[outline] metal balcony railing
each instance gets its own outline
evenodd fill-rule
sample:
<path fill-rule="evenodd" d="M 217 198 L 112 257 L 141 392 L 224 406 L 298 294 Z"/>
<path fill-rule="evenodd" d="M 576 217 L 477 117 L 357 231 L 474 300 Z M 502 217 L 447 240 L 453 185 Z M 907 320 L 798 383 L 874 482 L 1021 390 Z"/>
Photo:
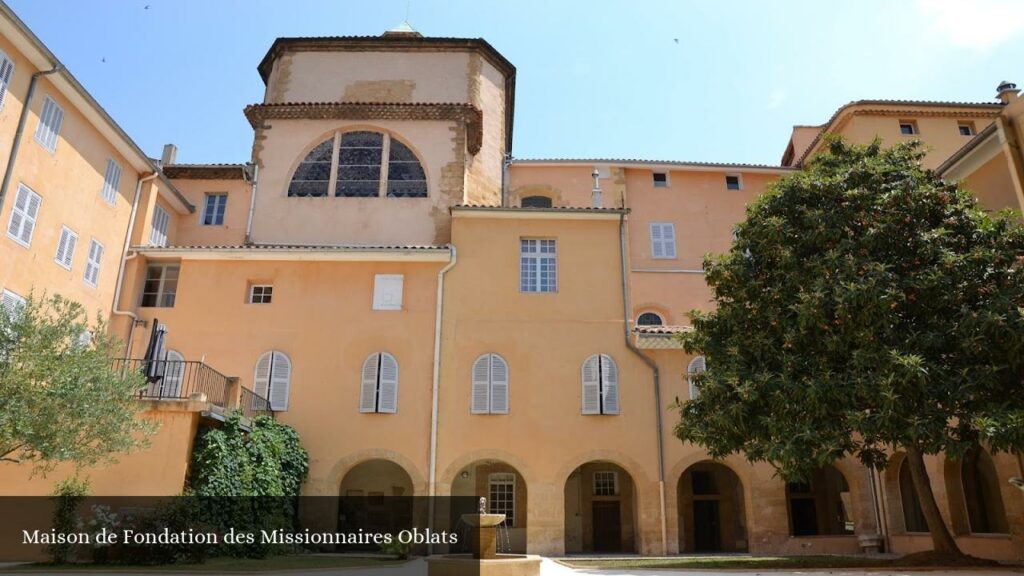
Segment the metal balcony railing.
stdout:
<path fill-rule="evenodd" d="M 160 377 L 138 392 L 139 398 L 155 400 L 168 399 L 186 399 L 197 398 L 200 394 L 205 395 L 206 401 L 223 408 L 228 408 L 229 378 L 202 362 L 194 361 L 161 360 L 152 362 L 156 365 L 151 372 Z M 144 372 L 151 361 L 143 359 L 114 359 L 113 364 L 116 370 Z"/>
<path fill-rule="evenodd" d="M 269 400 L 257 394 L 244 386 L 240 388 L 240 393 L 238 409 L 244 416 L 251 419 L 257 416 L 265 415 L 272 416 Z"/>

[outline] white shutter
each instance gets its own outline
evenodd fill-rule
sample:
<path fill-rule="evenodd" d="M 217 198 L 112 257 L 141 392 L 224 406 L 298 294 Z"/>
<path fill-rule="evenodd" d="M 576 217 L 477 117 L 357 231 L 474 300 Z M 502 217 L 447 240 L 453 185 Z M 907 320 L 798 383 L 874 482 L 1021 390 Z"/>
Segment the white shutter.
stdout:
<path fill-rule="evenodd" d="M 688 377 L 689 399 L 691 400 L 695 399 L 698 395 L 695 376 L 700 373 L 706 371 L 706 361 L 704 356 L 697 356 L 688 364 Z"/>
<path fill-rule="evenodd" d="M 660 224 L 651 222 L 650 227 L 651 249 L 653 258 L 663 258 L 664 256 L 662 240 L 662 229 Z"/>
<path fill-rule="evenodd" d="M 380 353 L 374 353 L 367 358 L 362 366 L 359 412 L 370 413 L 376 412 L 377 400 L 377 380 L 380 357 Z"/>
<path fill-rule="evenodd" d="M 9 88 L 14 69 L 14 63 L 7 55 L 0 51 L 0 109 L 2 109 L 6 99 L 6 94 Z"/>
<path fill-rule="evenodd" d="M 254 371 L 253 392 L 259 396 L 267 399 L 268 388 L 270 379 L 270 375 L 272 352 L 266 352 L 259 358 Z"/>
<path fill-rule="evenodd" d="M 508 394 L 509 392 L 509 379 L 507 363 L 499 356 L 495 354 L 490 354 L 490 412 L 496 414 L 507 414 L 509 410 Z"/>
<path fill-rule="evenodd" d="M 600 414 L 600 388 L 599 375 L 600 369 L 598 355 L 590 356 L 583 364 L 582 369 L 582 414 Z"/>
<path fill-rule="evenodd" d="M 36 220 L 41 202 L 41 198 L 35 193 L 29 192 L 29 196 L 25 219 L 23 223 L 20 238 L 23 242 L 27 244 L 31 243 L 32 236 Z"/>
<path fill-rule="evenodd" d="M 164 377 L 162 381 L 163 390 L 161 395 L 164 397 L 175 398 L 181 398 L 182 386 L 185 371 L 184 358 L 179 352 L 170 349 L 166 354 L 166 362 L 164 368 Z"/>
<path fill-rule="evenodd" d="M 35 138 L 38 143 L 51 152 L 55 151 L 59 133 L 61 129 L 64 113 L 63 109 L 50 97 L 46 96 L 44 99 L 40 116 L 40 120 L 35 134 Z"/>
<path fill-rule="evenodd" d="M 619 393 L 618 370 L 616 365 L 609 355 L 601 355 L 601 392 L 603 400 L 603 414 L 619 414 Z"/>
<path fill-rule="evenodd" d="M 94 287 L 97 285 L 101 262 L 104 250 L 104 247 L 97 240 L 91 239 L 90 248 L 84 278 L 85 282 Z"/>
<path fill-rule="evenodd" d="M 378 412 L 385 413 L 397 413 L 398 379 L 399 375 L 397 362 L 394 357 L 387 353 L 381 353 L 380 358 L 380 368 Z"/>
<path fill-rule="evenodd" d="M 12 317 L 18 312 L 19 308 L 26 304 L 26 299 L 23 297 L 11 291 L 4 289 L 0 298 L 0 303 L 10 317 Z"/>
<path fill-rule="evenodd" d="M 61 266 L 67 269 L 71 268 L 78 237 L 74 232 L 63 225 L 55 257 L 55 261 Z"/>
<path fill-rule="evenodd" d="M 168 241 L 167 234 L 169 219 L 169 215 L 161 206 L 156 206 L 154 211 L 150 241 L 150 245 L 155 246 L 166 246 Z"/>
<path fill-rule="evenodd" d="M 670 223 L 663 224 L 663 250 L 665 258 L 676 258 L 676 243 L 674 231 L 674 224 Z"/>
<path fill-rule="evenodd" d="M 484 414 L 489 413 L 490 398 L 489 397 L 490 390 L 489 389 L 490 355 L 485 354 L 477 359 L 473 365 L 472 369 L 471 414 Z"/>
<path fill-rule="evenodd" d="M 112 159 L 108 159 L 108 162 L 104 178 L 104 182 L 101 194 L 104 200 L 110 204 L 116 204 L 117 192 L 122 171 L 121 167 Z"/>
<path fill-rule="evenodd" d="M 20 240 L 20 232 L 23 219 L 23 214 L 28 202 L 28 197 L 29 191 L 24 185 L 20 185 L 16 194 L 14 206 L 11 213 L 11 217 L 9 222 L 8 235 Z"/>
<path fill-rule="evenodd" d="M 271 410 L 276 411 L 285 411 L 288 409 L 290 386 L 291 363 L 288 357 L 282 352 L 273 352 L 270 376 L 270 395 L 268 398 Z"/>

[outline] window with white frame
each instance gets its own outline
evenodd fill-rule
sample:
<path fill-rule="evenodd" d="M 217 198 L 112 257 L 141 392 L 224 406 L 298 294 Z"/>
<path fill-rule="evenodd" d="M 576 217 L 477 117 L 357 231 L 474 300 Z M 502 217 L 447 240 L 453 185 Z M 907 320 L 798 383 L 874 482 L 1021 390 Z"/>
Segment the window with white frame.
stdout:
<path fill-rule="evenodd" d="M 742 190 L 742 178 L 740 174 L 730 174 L 725 176 L 726 188 L 730 190 Z"/>
<path fill-rule="evenodd" d="M 0 109 L 2 109 L 6 100 L 6 95 L 9 89 L 10 83 L 12 79 L 14 70 L 14 63 L 4 52 L 0 51 Z"/>
<path fill-rule="evenodd" d="M 6 312 L 7 314 L 12 316 L 18 313 L 21 308 L 26 305 L 27 301 L 24 297 L 14 292 L 4 288 L 0 294 L 0 304 Z"/>
<path fill-rule="evenodd" d="M 64 110 L 48 95 L 44 98 L 39 123 L 34 138 L 39 144 L 52 153 L 55 151 L 64 116 Z"/>
<path fill-rule="evenodd" d="M 699 374 L 706 370 L 706 359 L 702 356 L 697 356 L 691 360 L 688 366 L 687 377 L 689 397 L 691 400 L 696 399 L 699 393 L 697 386 L 697 382 L 699 379 Z"/>
<path fill-rule="evenodd" d="M 108 161 L 104 177 L 104 182 L 101 194 L 102 198 L 110 205 L 114 205 L 116 201 L 122 173 L 122 169 L 120 165 L 112 159 L 108 159 Z"/>
<path fill-rule="evenodd" d="M 155 246 L 165 246 L 169 243 L 167 234 L 170 216 L 168 212 L 158 205 L 156 205 L 154 210 L 150 240 L 150 245 Z"/>
<path fill-rule="evenodd" d="M 228 195 L 225 193 L 212 193 L 205 196 L 205 202 L 202 219 L 202 224 L 208 226 L 219 225 L 223 225 Z"/>
<path fill-rule="evenodd" d="M 254 392 L 261 397 L 268 399 L 271 411 L 287 411 L 290 393 L 290 378 L 292 370 L 292 364 L 289 357 L 281 351 L 274 350 L 263 353 L 257 361 L 254 373 Z"/>
<path fill-rule="evenodd" d="M 669 185 L 668 174 L 665 172 L 653 172 L 653 176 L 652 178 L 654 187 L 668 187 Z"/>
<path fill-rule="evenodd" d="M 472 368 L 471 414 L 507 414 L 509 410 L 509 374 L 507 362 L 500 356 L 496 354 L 484 354 L 475 361 Z"/>
<path fill-rule="evenodd" d="M 250 285 L 249 302 L 251 304 L 269 304 L 272 302 L 273 290 L 273 285 L 257 285 Z"/>
<path fill-rule="evenodd" d="M 553 293 L 557 291 L 556 241 L 552 239 L 530 239 L 522 238 L 521 243 L 521 256 L 520 261 L 521 269 L 520 288 L 521 292 Z"/>
<path fill-rule="evenodd" d="M 20 184 L 13 205 L 7 231 L 8 236 L 16 242 L 27 248 L 31 243 L 41 203 L 41 197 L 23 184 Z"/>
<path fill-rule="evenodd" d="M 62 229 L 54 259 L 57 264 L 65 269 L 70 270 L 72 265 L 74 255 L 79 235 L 66 226 L 62 226 Z"/>
<path fill-rule="evenodd" d="M 176 292 L 180 269 L 177 264 L 150 264 L 148 268 L 141 298 L 140 307 L 173 307 L 176 299 Z"/>
<path fill-rule="evenodd" d="M 393 356 L 386 352 L 373 353 L 365 360 L 361 374 L 361 389 L 359 411 L 365 413 L 397 413 L 398 378 L 399 372 L 397 361 Z"/>
<path fill-rule="evenodd" d="M 491 473 L 488 477 L 488 514 L 504 514 L 505 518 L 502 524 L 508 527 L 515 527 L 515 473 Z"/>
<path fill-rule="evenodd" d="M 90 248 L 84 275 L 84 282 L 90 286 L 95 287 L 98 285 L 98 279 L 101 267 L 101 264 L 104 251 L 104 246 L 94 238 L 90 241 Z"/>
<path fill-rule="evenodd" d="M 593 496 L 614 496 L 618 495 L 618 476 L 616 471 L 596 471 L 593 477 Z"/>
<path fill-rule="evenodd" d="M 651 255 L 654 259 L 672 259 L 676 258 L 676 241 L 673 223 L 665 223 L 651 222 L 650 227 Z"/>
<path fill-rule="evenodd" d="M 601 414 L 612 415 L 619 413 L 619 372 L 616 364 L 610 356 L 603 354 L 596 354 L 586 359 L 582 367 L 582 413 L 586 415 L 597 415 Z"/>

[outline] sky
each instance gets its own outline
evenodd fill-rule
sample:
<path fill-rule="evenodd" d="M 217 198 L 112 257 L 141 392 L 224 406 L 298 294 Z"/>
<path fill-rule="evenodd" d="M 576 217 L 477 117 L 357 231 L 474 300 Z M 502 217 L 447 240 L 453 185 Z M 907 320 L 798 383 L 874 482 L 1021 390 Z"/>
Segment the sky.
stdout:
<path fill-rule="evenodd" d="M 377 35 L 405 20 L 426 36 L 484 38 L 517 67 L 513 157 L 618 158 L 778 164 L 793 124 L 822 124 L 842 105 L 856 99 L 908 99 L 994 101 L 996 85 L 1004 79 L 1024 84 L 1024 0 L 830 0 L 718 1 L 519 0 L 5 0 L 146 152 L 157 158 L 164 143 L 176 143 L 181 163 L 245 162 L 250 159 L 252 132 L 241 111 L 248 104 L 261 102 L 264 86 L 255 68 L 277 36 Z"/>

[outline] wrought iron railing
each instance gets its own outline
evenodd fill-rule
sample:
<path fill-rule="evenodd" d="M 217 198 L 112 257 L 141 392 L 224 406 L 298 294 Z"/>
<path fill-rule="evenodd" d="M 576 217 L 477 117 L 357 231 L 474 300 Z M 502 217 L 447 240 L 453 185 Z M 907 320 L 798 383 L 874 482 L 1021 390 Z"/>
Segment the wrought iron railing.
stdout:
<path fill-rule="evenodd" d="M 137 395 L 142 399 L 189 399 L 201 394 L 205 395 L 206 401 L 224 408 L 228 407 L 228 377 L 202 362 L 194 361 L 163 360 L 153 361 L 141 359 L 114 359 L 114 368 L 118 370 L 144 372 L 155 376 Z M 152 361 L 153 367 L 149 369 Z"/>
<path fill-rule="evenodd" d="M 244 416 L 251 419 L 257 416 L 265 415 L 272 416 L 269 400 L 261 396 L 244 386 L 240 388 L 240 393 L 238 409 Z"/>

